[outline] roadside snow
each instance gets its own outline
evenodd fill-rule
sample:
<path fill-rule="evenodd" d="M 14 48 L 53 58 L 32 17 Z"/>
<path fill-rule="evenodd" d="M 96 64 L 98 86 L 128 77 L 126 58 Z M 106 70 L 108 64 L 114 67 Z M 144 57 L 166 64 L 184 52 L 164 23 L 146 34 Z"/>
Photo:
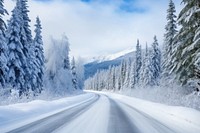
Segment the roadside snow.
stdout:
<path fill-rule="evenodd" d="M 129 117 L 132 122 L 139 128 L 142 133 L 161 133 L 168 133 L 172 132 L 177 133 L 200 133 L 200 112 L 194 109 L 184 107 L 176 106 L 170 106 L 152 102 L 136 98 L 113 93 L 107 92 L 103 92 L 87 91 L 88 93 L 71 97 L 61 99 L 52 101 L 37 100 L 27 103 L 23 103 L 4 106 L 0 106 L 0 133 L 6 132 L 13 129 L 17 128 L 32 122 L 49 116 L 72 107 L 79 105 L 94 98 L 96 93 L 103 94 L 99 96 L 101 98 L 85 112 L 81 115 L 69 123 L 62 126 L 54 132 L 63 133 L 67 132 L 74 133 L 106 133 L 109 124 L 110 106 L 109 98 L 113 99 Z"/>
<path fill-rule="evenodd" d="M 194 109 L 184 107 L 176 106 L 170 106 L 162 104 L 152 102 L 136 98 L 108 92 L 96 92 L 94 93 L 98 93 L 106 95 L 120 102 L 124 103 L 149 116 L 165 125 L 173 130 L 178 133 L 200 133 L 200 112 Z M 91 92 L 95 92 L 93 91 L 88 91 Z"/>
<path fill-rule="evenodd" d="M 30 102 L 26 103 L 22 103 L 4 106 L 0 106 L 0 133 L 5 132 L 9 130 L 14 129 L 16 128 L 32 122 L 46 117 L 59 112 L 68 108 L 70 108 L 74 106 L 76 106 L 93 98 L 94 98 L 95 94 L 90 93 L 87 93 L 83 94 L 71 97 L 64 98 L 57 100 L 51 101 L 37 100 Z"/>
<path fill-rule="evenodd" d="M 139 87 L 135 89 L 129 89 L 131 88 L 123 89 L 120 91 L 115 91 L 114 93 L 120 94 L 124 95 L 138 98 L 158 103 L 165 104 L 173 106 L 181 106 L 196 109 L 200 111 L 200 96 L 199 96 L 196 94 L 190 92 L 190 89 L 181 87 L 177 85 L 174 85 L 174 83 L 168 83 L 168 86 L 164 85 L 155 87 L 144 87 L 146 88 Z M 105 91 L 107 90 L 102 90 Z"/>

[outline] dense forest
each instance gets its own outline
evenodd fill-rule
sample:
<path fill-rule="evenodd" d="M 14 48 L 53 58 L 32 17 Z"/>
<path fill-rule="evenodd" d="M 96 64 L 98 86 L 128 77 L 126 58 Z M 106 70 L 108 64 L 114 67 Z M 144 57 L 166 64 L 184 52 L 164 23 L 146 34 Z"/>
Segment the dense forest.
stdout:
<path fill-rule="evenodd" d="M 90 90 L 101 90 L 103 89 L 115 91 L 125 91 L 129 89 L 148 88 L 152 88 L 159 87 L 162 89 L 167 86 L 168 88 L 179 87 L 188 94 L 199 94 L 200 84 L 200 22 L 200 2 L 195 0 L 185 0 L 181 3 L 185 5 L 177 17 L 176 12 L 174 1 L 170 0 L 169 5 L 167 11 L 167 23 L 165 27 L 164 41 L 164 45 L 159 45 L 156 36 L 152 39 L 151 46 L 146 43 L 146 48 L 142 48 L 138 39 L 136 46 L 136 51 L 132 58 L 122 61 L 121 65 L 117 66 L 112 66 L 107 70 L 99 70 L 94 76 L 87 79 L 85 83 L 85 88 Z M 164 90 L 162 95 L 164 95 L 165 91 Z"/>
<path fill-rule="evenodd" d="M 23 97 L 28 98 L 37 96 L 42 93 L 46 93 L 54 95 L 64 95 L 64 94 L 79 90 L 82 90 L 83 84 L 83 69 L 81 64 L 77 62 L 76 63 L 74 57 L 71 64 L 69 55 L 69 51 L 70 51 L 68 38 L 64 34 L 61 39 L 56 39 L 52 38 L 51 43 L 49 49 L 50 53 L 47 58 L 44 55 L 43 43 L 42 34 L 42 27 L 40 18 L 37 15 L 35 25 L 35 36 L 33 37 L 30 24 L 30 19 L 28 15 L 29 11 L 27 4 L 28 0 L 17 0 L 14 8 L 11 13 L 11 17 L 6 24 L 3 17 L 8 14 L 7 10 L 4 7 L 4 1 L 2 0 L 0 2 L 0 96 L 4 101 L 8 98 L 14 98 L 20 99 Z"/>

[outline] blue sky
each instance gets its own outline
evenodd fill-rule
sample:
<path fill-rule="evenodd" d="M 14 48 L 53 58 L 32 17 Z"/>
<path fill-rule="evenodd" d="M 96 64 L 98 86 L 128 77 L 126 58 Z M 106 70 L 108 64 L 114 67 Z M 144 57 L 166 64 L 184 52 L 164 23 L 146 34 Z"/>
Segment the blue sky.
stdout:
<path fill-rule="evenodd" d="M 136 4 L 135 5 L 136 0 L 122 0 L 122 2 L 121 0 L 118 8 L 118 11 L 129 13 L 137 12 L 141 13 L 146 11 L 145 10 L 144 8 L 138 8 Z M 100 0 L 99 2 L 103 4 L 108 4 L 106 3 L 112 2 L 110 3 L 117 1 L 115 0 L 116 1 L 112 0 Z M 89 3 L 94 2 L 98 0 L 80 0 L 87 3 Z"/>
<path fill-rule="evenodd" d="M 50 36 L 53 36 L 55 38 L 59 38 L 64 32 L 68 36 L 71 46 L 71 53 L 76 56 L 89 57 L 110 54 L 132 47 L 135 48 L 136 41 L 139 39 L 143 47 L 145 47 L 146 41 L 150 46 L 153 40 L 153 36 L 157 35 L 160 45 L 163 41 L 164 28 L 166 23 L 166 11 L 168 7 L 168 0 L 30 0 L 28 4 L 30 11 L 29 15 L 32 21 L 31 24 L 32 29 L 34 29 L 35 16 L 39 16 L 41 18 L 43 29 L 43 37 L 45 48 L 47 54 L 50 41 Z M 9 1 L 5 0 L 5 6 L 10 13 L 16 3 L 10 0 Z M 181 8 L 180 4 L 182 0 L 174 0 L 177 8 L 177 14 Z M 9 19 L 9 16 L 6 17 Z"/>
<path fill-rule="evenodd" d="M 135 12 L 142 13 L 146 11 L 147 9 L 140 7 L 136 7 L 138 6 L 134 3 L 138 0 L 79 0 L 82 2 L 86 2 L 84 3 L 90 4 L 95 2 L 99 2 L 97 3 L 104 5 L 110 3 L 116 3 L 116 1 L 121 4 L 118 5 L 118 10 L 116 11 L 127 13 L 131 13 Z M 35 1 L 50 2 L 54 0 L 52 0 L 35 0 Z M 63 1 L 67 2 L 71 1 L 69 0 L 63 0 Z M 74 0 L 70 0 L 72 1 L 74 1 Z"/>

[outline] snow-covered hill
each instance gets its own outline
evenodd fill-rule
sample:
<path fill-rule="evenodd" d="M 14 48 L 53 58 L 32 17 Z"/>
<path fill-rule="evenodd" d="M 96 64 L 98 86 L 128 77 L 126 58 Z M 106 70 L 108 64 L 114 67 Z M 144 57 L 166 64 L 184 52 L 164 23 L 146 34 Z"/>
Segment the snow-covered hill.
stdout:
<path fill-rule="evenodd" d="M 113 66 L 115 66 L 120 65 L 121 61 L 128 58 L 132 58 L 134 56 L 134 52 L 133 48 L 128 48 L 128 49 L 118 52 L 114 54 L 107 55 L 96 57 L 93 58 L 89 63 L 85 64 L 85 75 L 86 79 L 89 77 L 93 76 L 97 71 L 97 70 L 108 69 L 108 67 L 112 65 Z"/>
<path fill-rule="evenodd" d="M 122 51 L 117 52 L 117 53 L 105 55 L 102 55 L 97 57 L 93 57 L 89 62 L 91 63 L 92 62 L 96 62 L 101 63 L 102 62 L 114 60 L 118 58 L 123 57 L 123 56 L 128 54 L 132 52 L 133 52 L 133 48 L 132 47 L 127 49 L 126 49 Z"/>

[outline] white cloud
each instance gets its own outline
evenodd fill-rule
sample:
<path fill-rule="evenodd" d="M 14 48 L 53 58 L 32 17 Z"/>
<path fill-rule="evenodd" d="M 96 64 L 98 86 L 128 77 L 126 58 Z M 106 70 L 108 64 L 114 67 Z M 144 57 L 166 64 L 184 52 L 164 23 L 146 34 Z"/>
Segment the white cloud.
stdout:
<path fill-rule="evenodd" d="M 168 0 L 139 0 L 134 6 L 142 7 L 148 10 L 143 13 L 130 13 L 120 12 L 116 11 L 119 3 L 114 3 L 105 4 L 107 3 L 102 4 L 98 2 L 94 2 L 89 4 L 75 0 L 64 1 L 62 0 L 55 0 L 52 2 L 41 2 L 33 0 L 29 1 L 30 17 L 32 21 L 31 26 L 34 26 L 35 18 L 38 14 L 42 21 L 44 42 L 47 49 L 49 42 L 49 36 L 51 35 L 57 38 L 61 36 L 64 32 L 68 36 L 70 41 L 71 45 L 72 54 L 76 56 L 93 56 L 102 54 L 113 53 L 120 50 L 125 49 L 128 47 L 135 47 L 136 42 L 137 38 L 140 39 L 141 43 L 144 44 L 147 42 L 151 45 L 154 35 L 157 35 L 160 43 L 162 43 L 163 36 L 164 32 L 164 27 L 166 23 L 166 11 L 168 7 Z M 14 5 L 13 1 L 8 1 L 6 0 L 5 3 L 6 8 L 10 11 L 12 10 Z M 180 10 L 180 6 L 181 0 L 176 0 L 177 10 Z"/>

